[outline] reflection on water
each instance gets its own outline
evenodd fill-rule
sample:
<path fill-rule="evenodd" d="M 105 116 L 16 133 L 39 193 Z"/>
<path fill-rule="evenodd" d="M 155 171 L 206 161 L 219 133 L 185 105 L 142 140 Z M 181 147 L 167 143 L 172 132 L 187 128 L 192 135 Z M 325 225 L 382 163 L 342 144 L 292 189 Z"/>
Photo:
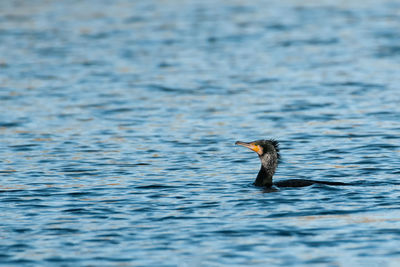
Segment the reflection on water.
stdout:
<path fill-rule="evenodd" d="M 0 189 L 1 215 L 0 262 L 5 265 L 153 265 L 158 266 L 191 265 L 277 265 L 281 266 L 313 264 L 334 266 L 395 265 L 399 262 L 399 135 L 400 125 L 399 20 L 398 16 L 400 5 L 394 2 L 352 1 L 348 3 L 334 1 L 280 2 L 262 1 L 218 3 L 211 1 L 120 1 L 52 2 L 4 1 L 0 3 Z M 234 146 L 234 140 L 254 140 L 263 138 L 275 138 L 281 141 L 282 160 L 274 179 L 302 178 L 353 183 L 347 187 L 316 185 L 305 188 L 288 188 L 266 192 L 251 185 L 258 171 L 259 161 L 255 155 Z"/>

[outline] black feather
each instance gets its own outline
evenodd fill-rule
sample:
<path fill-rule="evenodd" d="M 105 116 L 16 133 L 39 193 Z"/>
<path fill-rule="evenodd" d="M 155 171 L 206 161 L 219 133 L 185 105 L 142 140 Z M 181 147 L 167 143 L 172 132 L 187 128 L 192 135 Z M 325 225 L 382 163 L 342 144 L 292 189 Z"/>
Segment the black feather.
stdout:
<path fill-rule="evenodd" d="M 271 140 L 268 140 L 274 147 L 276 151 L 278 159 L 281 159 L 280 152 L 279 143 L 278 141 L 274 139 L 269 139 Z"/>

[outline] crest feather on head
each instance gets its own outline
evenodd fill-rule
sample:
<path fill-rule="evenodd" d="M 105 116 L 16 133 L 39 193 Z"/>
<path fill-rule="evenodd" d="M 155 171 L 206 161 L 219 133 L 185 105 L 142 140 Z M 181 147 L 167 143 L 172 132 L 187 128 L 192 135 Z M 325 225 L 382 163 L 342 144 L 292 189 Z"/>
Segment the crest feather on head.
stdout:
<path fill-rule="evenodd" d="M 274 139 L 269 139 L 271 140 L 264 140 L 272 144 L 273 145 L 275 149 L 277 154 L 277 158 L 280 159 L 281 157 L 279 151 L 280 153 L 279 143 L 278 141 Z"/>

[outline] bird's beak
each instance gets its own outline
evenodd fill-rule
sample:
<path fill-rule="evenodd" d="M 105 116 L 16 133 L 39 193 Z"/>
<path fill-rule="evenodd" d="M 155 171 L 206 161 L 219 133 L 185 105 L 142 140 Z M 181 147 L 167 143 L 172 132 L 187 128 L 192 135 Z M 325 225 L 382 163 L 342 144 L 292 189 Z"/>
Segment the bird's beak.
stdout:
<path fill-rule="evenodd" d="M 258 154 L 262 153 L 261 152 L 261 150 L 260 146 L 254 144 L 254 142 L 246 143 L 247 142 L 236 141 L 235 144 L 238 145 L 246 147 L 254 151 Z"/>

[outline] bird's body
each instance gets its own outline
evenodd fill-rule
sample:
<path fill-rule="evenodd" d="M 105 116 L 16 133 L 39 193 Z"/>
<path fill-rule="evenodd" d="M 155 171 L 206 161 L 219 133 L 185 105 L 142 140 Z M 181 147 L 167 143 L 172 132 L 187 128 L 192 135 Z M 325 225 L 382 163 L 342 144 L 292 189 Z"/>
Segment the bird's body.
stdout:
<path fill-rule="evenodd" d="M 315 184 L 335 185 L 347 185 L 349 184 L 340 182 L 322 181 L 315 180 L 301 179 L 288 179 L 290 180 L 279 181 L 274 183 L 275 186 L 280 187 L 302 187 L 309 186 Z"/>
<path fill-rule="evenodd" d="M 325 181 L 320 181 L 304 179 L 292 179 L 273 183 L 272 178 L 276 170 L 280 158 L 279 149 L 279 145 L 278 141 L 274 140 L 257 140 L 259 141 L 249 142 L 249 143 L 238 141 L 234 144 L 243 146 L 248 148 L 254 151 L 258 154 L 261 161 L 261 168 L 254 183 L 255 186 L 266 187 L 271 187 L 274 185 L 278 187 L 300 187 L 309 186 L 314 184 L 337 185 L 347 185 L 346 183 Z"/>

